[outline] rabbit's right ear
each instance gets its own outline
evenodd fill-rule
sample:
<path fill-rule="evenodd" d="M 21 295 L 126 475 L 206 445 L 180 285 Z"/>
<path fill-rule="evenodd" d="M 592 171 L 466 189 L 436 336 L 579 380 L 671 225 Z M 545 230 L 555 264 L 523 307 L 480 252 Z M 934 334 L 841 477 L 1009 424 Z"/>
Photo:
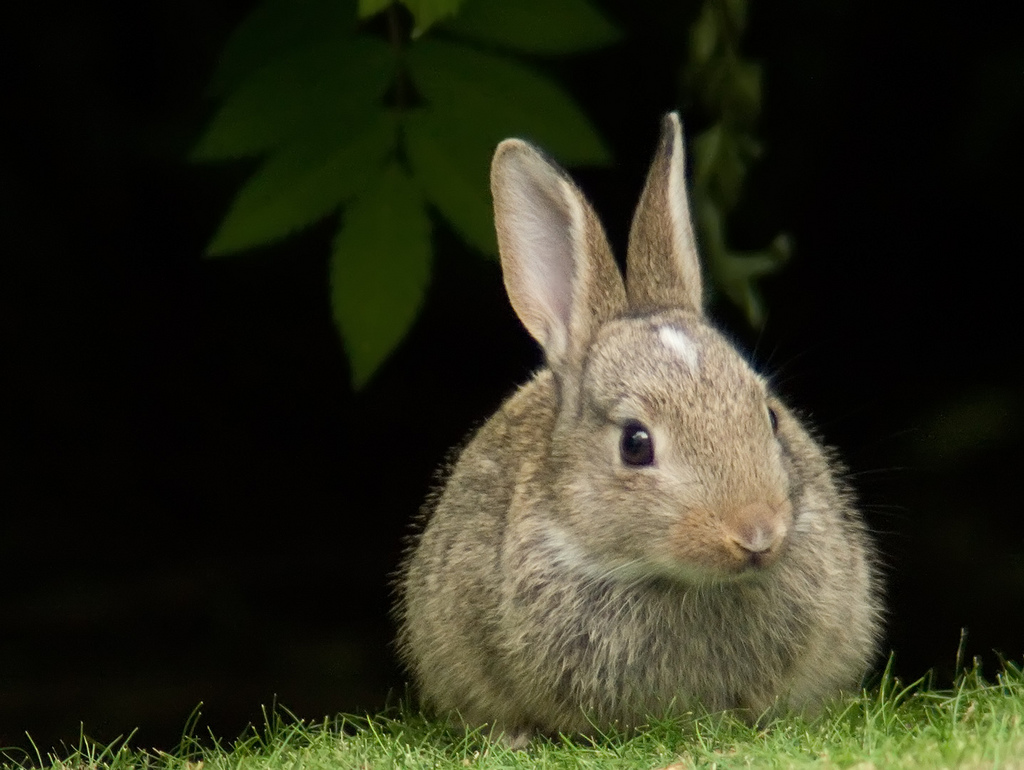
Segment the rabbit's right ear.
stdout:
<path fill-rule="evenodd" d="M 597 327 L 626 309 L 625 289 L 600 222 L 589 204 L 564 172 L 528 143 L 512 138 L 500 143 L 492 160 L 491 181 L 498 244 L 506 289 L 515 312 L 528 330 L 544 349 L 546 361 L 557 376 L 580 365 Z"/>
<path fill-rule="evenodd" d="M 642 313 L 651 313 L 673 307 L 686 308 L 701 314 L 703 305 L 701 271 L 691 217 L 685 179 L 685 161 L 681 122 L 676 112 L 664 116 L 659 144 L 630 230 L 627 257 L 627 287 L 630 309 Z"/>

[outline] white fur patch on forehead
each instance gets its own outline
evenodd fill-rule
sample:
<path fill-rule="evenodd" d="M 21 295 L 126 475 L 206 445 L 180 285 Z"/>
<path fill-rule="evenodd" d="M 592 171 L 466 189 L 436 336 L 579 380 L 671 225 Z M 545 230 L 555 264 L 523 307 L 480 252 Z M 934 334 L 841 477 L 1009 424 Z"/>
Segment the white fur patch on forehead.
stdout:
<path fill-rule="evenodd" d="M 690 370 L 695 370 L 699 363 L 699 356 L 696 343 L 680 329 L 669 325 L 663 325 L 658 328 L 658 337 L 662 344 L 684 361 Z"/>

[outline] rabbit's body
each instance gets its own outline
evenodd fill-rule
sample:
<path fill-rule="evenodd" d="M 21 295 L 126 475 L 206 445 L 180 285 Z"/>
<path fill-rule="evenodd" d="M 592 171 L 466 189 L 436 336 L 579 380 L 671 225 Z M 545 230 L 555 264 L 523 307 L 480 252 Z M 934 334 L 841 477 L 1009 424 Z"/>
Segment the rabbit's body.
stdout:
<path fill-rule="evenodd" d="M 457 712 L 468 724 L 487 724 L 516 744 L 534 734 L 637 727 L 650 717 L 703 708 L 745 708 L 753 717 L 779 705 L 811 712 L 842 689 L 856 687 L 875 649 L 879 625 L 878 591 L 868 535 L 844 488 L 833 477 L 828 457 L 731 346 L 704 319 L 681 168 L 679 121 L 671 115 L 631 232 L 628 287 L 623 287 L 594 214 L 563 175 L 523 142 L 503 142 L 491 173 L 506 284 L 517 312 L 545 349 L 549 364 L 505 403 L 463 449 L 405 566 L 400 607 L 402 653 L 426 702 L 441 712 Z"/>

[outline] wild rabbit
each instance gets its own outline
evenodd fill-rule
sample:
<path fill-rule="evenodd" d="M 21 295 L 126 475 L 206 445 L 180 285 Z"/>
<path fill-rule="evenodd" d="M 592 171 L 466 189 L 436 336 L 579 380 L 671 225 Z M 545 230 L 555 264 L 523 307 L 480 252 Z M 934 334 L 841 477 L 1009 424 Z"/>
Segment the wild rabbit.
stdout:
<path fill-rule="evenodd" d="M 684 155 L 679 117 L 673 112 L 664 119 L 661 138 L 630 231 L 625 284 L 593 209 L 563 171 L 527 142 L 509 138 L 497 146 L 490 175 L 505 288 L 520 320 L 543 348 L 547 366 L 511 396 L 466 445 L 432 504 L 433 510 L 402 568 L 399 590 L 400 652 L 426 705 L 522 746 L 535 734 L 581 733 L 639 727 L 650 717 L 678 714 L 692 708 L 743 709 L 753 718 L 782 707 L 811 712 L 845 688 L 856 688 L 875 652 L 880 630 L 880 589 L 872 542 L 830 457 L 703 313 L 701 276 L 684 179 Z"/>

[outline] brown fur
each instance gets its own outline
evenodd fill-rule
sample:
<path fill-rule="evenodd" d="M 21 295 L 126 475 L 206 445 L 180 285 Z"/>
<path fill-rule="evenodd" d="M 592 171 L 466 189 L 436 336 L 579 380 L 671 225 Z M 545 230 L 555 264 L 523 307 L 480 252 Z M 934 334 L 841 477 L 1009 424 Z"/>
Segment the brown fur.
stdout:
<path fill-rule="evenodd" d="M 827 454 L 703 315 L 700 275 L 683 183 L 681 130 L 675 114 L 665 117 L 662 139 L 635 217 L 627 256 L 628 284 L 623 285 L 597 217 L 565 174 L 524 141 L 506 140 L 496 151 L 491 177 L 505 282 L 515 311 L 544 349 L 548 365 L 509 399 L 463 449 L 402 572 L 398 608 L 401 653 L 426 705 L 475 725 L 486 725 L 516 746 L 534 735 L 638 727 L 649 717 L 682 712 L 699 704 L 708 709 L 745 708 L 754 716 L 781 707 L 813 712 L 843 689 L 855 688 L 874 654 L 880 627 L 880 590 L 870 538 Z M 645 468 L 626 465 L 618 453 L 623 425 L 638 419 L 652 434 L 656 461 Z"/>

